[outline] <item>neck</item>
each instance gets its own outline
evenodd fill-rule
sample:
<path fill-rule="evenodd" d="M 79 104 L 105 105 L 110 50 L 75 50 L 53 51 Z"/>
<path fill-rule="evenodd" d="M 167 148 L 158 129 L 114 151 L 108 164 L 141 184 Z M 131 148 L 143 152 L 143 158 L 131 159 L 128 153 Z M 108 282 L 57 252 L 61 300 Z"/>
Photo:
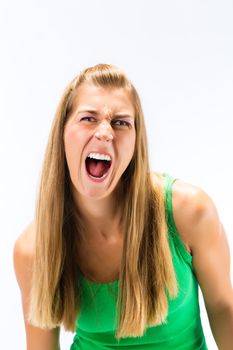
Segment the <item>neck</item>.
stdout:
<path fill-rule="evenodd" d="M 97 234 L 107 240 L 112 238 L 120 229 L 120 221 L 121 213 L 119 203 L 116 195 L 112 195 L 102 199 L 98 200 L 91 198 L 84 197 L 79 194 L 75 196 L 76 205 L 77 204 L 85 226 L 85 237 L 90 238 Z"/>

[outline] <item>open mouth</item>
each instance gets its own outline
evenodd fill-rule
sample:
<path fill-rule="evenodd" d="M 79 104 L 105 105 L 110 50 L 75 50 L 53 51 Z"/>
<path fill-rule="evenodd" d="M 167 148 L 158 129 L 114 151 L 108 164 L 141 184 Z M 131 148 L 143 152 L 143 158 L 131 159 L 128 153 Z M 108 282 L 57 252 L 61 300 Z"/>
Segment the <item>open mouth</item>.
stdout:
<path fill-rule="evenodd" d="M 90 176 L 95 178 L 98 179 L 104 178 L 107 174 L 111 166 L 112 161 L 110 156 L 106 155 L 103 155 L 95 153 L 90 153 L 86 159 L 85 162 L 87 171 Z"/>

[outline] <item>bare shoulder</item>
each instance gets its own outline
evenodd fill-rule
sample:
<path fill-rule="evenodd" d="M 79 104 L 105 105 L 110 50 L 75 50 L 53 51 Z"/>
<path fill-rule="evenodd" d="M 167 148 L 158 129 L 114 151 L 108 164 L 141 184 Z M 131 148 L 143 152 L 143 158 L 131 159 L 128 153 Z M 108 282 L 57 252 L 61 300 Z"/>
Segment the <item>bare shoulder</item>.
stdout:
<path fill-rule="evenodd" d="M 180 179 L 176 179 L 173 184 L 172 189 L 172 200 L 173 208 L 176 213 L 175 214 L 179 214 L 181 209 L 186 211 L 186 214 L 190 214 L 193 219 L 197 218 L 200 215 L 206 210 L 206 207 L 210 205 L 212 201 L 209 195 L 201 188 L 189 183 L 185 182 Z"/>
<path fill-rule="evenodd" d="M 200 188 L 184 182 L 180 180 L 176 180 L 173 184 L 172 194 L 173 216 L 177 230 L 182 240 L 192 255 L 192 263 L 197 279 L 202 291 L 207 309 L 212 314 L 221 312 L 224 310 L 233 310 L 232 300 L 232 293 L 233 293 L 230 275 L 230 251 L 226 233 L 213 200 L 205 191 Z"/>
<path fill-rule="evenodd" d="M 21 292 L 23 291 L 25 284 L 28 284 L 28 279 L 30 275 L 31 278 L 31 269 L 33 260 L 35 243 L 35 236 L 34 223 L 31 223 L 20 235 L 17 239 L 14 245 L 13 255 L 14 261 L 14 267 L 16 276 Z"/>
<path fill-rule="evenodd" d="M 172 200 L 173 214 L 177 217 L 177 221 L 181 219 L 185 216 L 182 214 L 190 215 L 189 219 L 195 220 L 208 210 L 217 211 L 214 203 L 210 196 L 202 189 L 199 187 L 184 181 L 180 179 L 176 179 L 172 186 Z M 164 175 L 158 172 L 151 172 L 151 178 L 154 185 L 161 188 L 164 188 Z"/>
<path fill-rule="evenodd" d="M 35 226 L 32 222 L 20 235 L 15 242 L 13 255 L 14 257 L 14 267 L 17 280 L 21 293 L 21 297 L 22 302 L 25 325 L 27 348 L 29 350 L 37 350 L 44 349 L 42 350 L 60 349 L 59 344 L 59 327 L 49 330 L 41 329 L 32 325 L 28 320 L 28 316 L 30 301 L 30 296 L 32 277 L 33 272 L 32 268 L 35 249 Z"/>
<path fill-rule="evenodd" d="M 35 226 L 33 222 L 32 221 L 18 237 L 15 242 L 14 247 L 14 255 L 16 255 L 16 257 L 23 258 L 32 258 L 34 253 L 35 241 Z"/>
<path fill-rule="evenodd" d="M 177 230 L 187 249 L 191 252 L 195 246 L 196 242 L 202 240 L 209 240 L 210 238 L 209 232 L 211 231 L 213 235 L 215 230 L 210 230 L 211 226 L 216 228 L 216 233 L 219 228 L 220 223 L 218 213 L 214 202 L 210 196 L 201 188 L 178 179 L 173 183 L 172 192 L 172 200 L 173 216 Z M 208 226 L 208 230 L 204 230 L 204 226 Z"/>

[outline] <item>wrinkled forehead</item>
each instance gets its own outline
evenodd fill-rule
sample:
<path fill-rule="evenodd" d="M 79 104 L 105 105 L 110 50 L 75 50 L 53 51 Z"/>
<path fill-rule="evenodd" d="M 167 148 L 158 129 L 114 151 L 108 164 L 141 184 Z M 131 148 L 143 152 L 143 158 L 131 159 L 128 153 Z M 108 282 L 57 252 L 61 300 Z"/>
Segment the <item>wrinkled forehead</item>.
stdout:
<path fill-rule="evenodd" d="M 135 105 L 132 92 L 131 90 L 125 87 L 103 86 L 96 85 L 88 83 L 84 83 L 77 87 L 72 99 L 72 112 L 78 109 L 96 109 L 107 115 L 109 115 L 115 112 L 127 112 L 127 114 L 135 115 Z"/>

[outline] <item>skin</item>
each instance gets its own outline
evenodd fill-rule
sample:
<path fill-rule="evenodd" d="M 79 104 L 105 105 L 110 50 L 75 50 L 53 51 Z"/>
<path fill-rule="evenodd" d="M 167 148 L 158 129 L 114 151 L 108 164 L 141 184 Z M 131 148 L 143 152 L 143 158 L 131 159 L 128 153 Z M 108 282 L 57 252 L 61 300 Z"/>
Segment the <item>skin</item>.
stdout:
<path fill-rule="evenodd" d="M 114 212 L 117 185 L 133 154 L 135 139 L 135 129 L 118 129 L 113 121 L 117 112 L 121 109 L 132 116 L 134 113 L 130 97 L 121 89 L 108 90 L 86 86 L 81 86 L 74 111 L 68 122 L 64 134 L 64 139 L 66 154 L 77 203 L 82 203 L 82 210 L 88 226 L 88 235 L 86 244 L 83 243 L 83 255 L 78 251 L 79 257 L 82 261 L 81 268 L 87 276 L 100 282 L 108 282 L 116 279 L 119 271 L 122 248 L 122 238 L 117 210 Z M 233 338 L 233 293 L 230 278 L 230 258 L 229 249 L 224 229 L 213 201 L 202 189 L 177 179 L 173 184 L 172 195 L 173 216 L 176 226 L 184 245 L 193 257 L 193 265 L 204 297 L 205 303 L 214 337 L 220 350 L 232 350 Z M 32 223 L 20 236 L 15 243 L 14 252 L 14 263 L 16 276 L 21 290 L 27 340 L 27 350 L 59 350 L 59 329 L 46 331 L 30 326 L 26 320 L 31 277 L 32 273 L 31 269 L 34 252 L 34 227 Z M 106 181 L 100 184 L 92 183 L 87 177 L 83 166 L 86 155 L 93 150 L 101 150 L 110 153 L 113 157 L 112 171 Z M 79 109 L 91 101 L 91 106 L 96 108 L 98 112 L 94 115 L 95 119 L 80 121 Z M 154 173 L 154 182 L 156 187 L 158 179 Z M 108 266 L 108 271 L 103 270 L 102 266 Z"/>
<path fill-rule="evenodd" d="M 131 160 L 134 152 L 136 135 L 134 123 L 134 108 L 132 104 L 131 97 L 127 91 L 121 88 L 104 88 L 93 85 L 83 84 L 78 88 L 74 111 L 66 124 L 64 135 L 64 141 L 66 157 L 73 185 L 73 190 L 77 204 L 83 215 L 87 232 L 85 232 L 85 242 L 79 242 L 77 257 L 79 268 L 85 275 L 94 280 L 98 277 L 98 281 L 111 280 L 114 272 L 114 279 L 118 278 L 120 260 L 123 241 L 119 220 L 120 213 L 117 209 L 116 197 L 117 193 L 117 186 L 123 173 Z M 112 159 L 110 173 L 104 182 L 98 183 L 93 182 L 87 175 L 85 164 L 85 160 L 89 152 L 110 154 Z M 104 270 L 98 269 L 98 273 L 94 267 L 106 265 L 110 259 L 112 263 L 111 268 Z M 95 250 L 97 245 L 99 249 Z"/>
<path fill-rule="evenodd" d="M 117 185 L 122 175 L 132 158 L 134 151 L 136 134 L 134 123 L 134 110 L 129 93 L 121 88 L 103 88 L 88 84 L 83 84 L 78 88 L 74 111 L 68 121 L 65 128 L 64 135 L 64 141 L 66 157 L 73 185 L 73 189 L 77 204 L 81 210 L 89 228 L 90 234 L 96 234 L 97 229 L 104 237 L 114 235 L 112 228 L 118 225 L 119 219 L 116 213 L 116 191 Z M 112 158 L 112 162 L 110 173 L 104 182 L 98 183 L 93 182 L 87 175 L 85 164 L 85 159 L 90 152 L 110 154 Z"/>

